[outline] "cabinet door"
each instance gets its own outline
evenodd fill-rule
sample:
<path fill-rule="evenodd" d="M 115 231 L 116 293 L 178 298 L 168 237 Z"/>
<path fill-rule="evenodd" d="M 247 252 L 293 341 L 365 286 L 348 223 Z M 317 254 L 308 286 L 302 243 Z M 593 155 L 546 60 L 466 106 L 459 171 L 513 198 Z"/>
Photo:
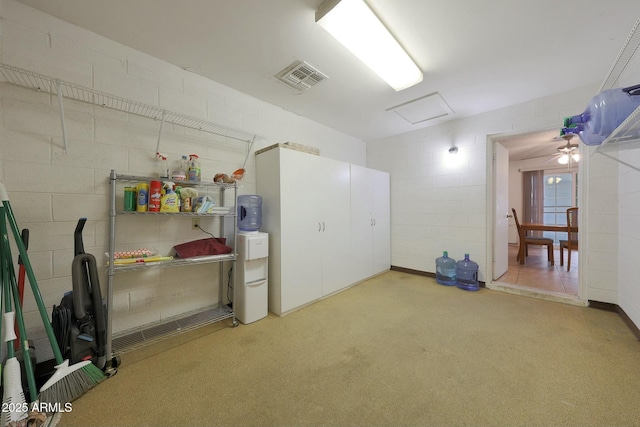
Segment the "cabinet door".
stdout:
<path fill-rule="evenodd" d="M 352 266 L 350 271 L 351 275 L 351 282 L 356 282 L 364 279 L 370 276 L 372 271 L 373 255 L 373 235 L 372 230 L 373 226 L 372 205 L 371 201 L 373 196 L 372 185 L 368 177 L 368 169 L 361 166 L 351 165 L 351 244 L 352 248 L 351 253 Z"/>
<path fill-rule="evenodd" d="M 318 176 L 319 180 L 318 186 L 319 190 L 318 197 L 321 205 L 318 211 L 322 213 L 321 223 L 322 259 L 322 294 L 325 296 L 345 288 L 352 283 L 350 272 L 351 252 L 350 237 L 350 168 L 348 163 L 318 157 L 322 174 Z"/>
<path fill-rule="evenodd" d="M 388 173 L 369 169 L 372 183 L 373 183 L 373 206 L 372 213 L 373 225 L 372 229 L 373 233 L 373 255 L 372 274 L 377 274 L 388 270 L 390 267 L 391 240 L 390 235 L 390 182 Z"/>
<path fill-rule="evenodd" d="M 390 265 L 390 209 L 389 174 L 387 173 L 351 164 L 351 231 L 352 247 L 351 256 L 353 260 L 352 275 L 352 282 L 357 282 L 389 269 Z"/>
<path fill-rule="evenodd" d="M 280 149 L 281 236 L 281 309 L 283 313 L 320 298 L 322 294 L 322 247 L 320 238 L 321 226 L 321 215 L 319 210 L 322 205 L 320 194 L 322 187 L 318 178 L 322 173 L 320 164 L 309 158 L 314 156 L 287 149 Z"/>

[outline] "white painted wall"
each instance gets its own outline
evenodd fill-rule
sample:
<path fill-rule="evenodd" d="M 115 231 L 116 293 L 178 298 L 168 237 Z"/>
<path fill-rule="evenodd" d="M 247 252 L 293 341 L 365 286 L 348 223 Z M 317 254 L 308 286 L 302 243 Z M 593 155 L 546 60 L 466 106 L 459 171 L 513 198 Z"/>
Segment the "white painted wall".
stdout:
<path fill-rule="evenodd" d="M 56 97 L 0 82 L 0 173 L 5 183 L 20 227 L 31 229 L 29 253 L 47 308 L 59 303 L 63 293 L 71 289 L 70 267 L 73 256 L 73 232 L 79 217 L 89 218 L 83 234 L 86 252 L 94 254 L 102 268 L 108 246 L 108 179 L 111 168 L 120 173 L 150 175 L 155 171 L 154 157 L 160 122 L 78 102 L 64 101 L 69 151 L 64 152 Z M 254 149 L 289 141 L 317 147 L 324 156 L 360 165 L 366 163 L 366 144 L 361 141 L 126 47 L 10 0 L 0 0 L 1 62 L 115 95 L 195 116 L 260 135 Z M 121 331 L 216 303 L 218 298 L 218 265 L 116 274 L 113 331 Z M 164 125 L 160 150 L 174 160 L 184 154 L 197 153 L 202 163 L 203 179 L 210 180 L 216 172 L 230 173 L 242 165 L 246 150 L 246 144 L 183 128 Z M 117 251 L 133 247 L 155 247 L 161 255 L 169 252 L 174 244 L 207 236 L 191 229 L 191 219 L 118 218 Z M 34 338 L 39 352 L 48 351 L 36 307 L 30 292 L 26 292 L 25 311 L 30 338 Z M 255 193 L 255 160 L 250 155 L 241 194 Z M 209 220 L 202 220 L 202 228 L 215 227 Z M 103 273 L 101 283 L 105 289 L 106 277 Z"/>
<path fill-rule="evenodd" d="M 640 325 L 640 288 L 638 284 L 640 280 L 640 263 L 638 263 L 638 254 L 640 247 L 640 197 L 640 171 L 623 165 L 619 165 L 619 234 L 618 257 L 619 283 L 619 306 L 626 312 L 636 325 Z M 619 153 L 621 159 L 640 169 L 640 150 L 628 150 Z"/>
<path fill-rule="evenodd" d="M 487 172 L 491 163 L 487 157 L 487 136 L 505 133 L 512 135 L 561 126 L 563 116 L 583 111 L 587 101 L 598 91 L 599 83 L 577 90 L 563 93 L 465 119 L 459 120 L 394 137 L 369 142 L 367 146 L 367 166 L 391 173 L 392 265 L 428 272 L 435 272 L 435 259 L 446 249 L 456 260 L 466 253 L 480 265 L 480 280 L 486 281 L 487 266 L 491 261 L 487 255 L 487 216 L 493 208 L 487 205 Z M 584 195 L 579 195 L 584 205 L 581 227 L 581 249 L 585 262 L 581 264 L 581 277 L 585 290 L 582 298 L 618 304 L 617 259 L 618 255 L 617 178 L 617 164 L 598 155 L 588 159 L 589 151 L 585 149 L 581 167 L 585 167 Z M 450 165 L 447 150 L 454 145 L 460 148 L 461 164 Z"/>

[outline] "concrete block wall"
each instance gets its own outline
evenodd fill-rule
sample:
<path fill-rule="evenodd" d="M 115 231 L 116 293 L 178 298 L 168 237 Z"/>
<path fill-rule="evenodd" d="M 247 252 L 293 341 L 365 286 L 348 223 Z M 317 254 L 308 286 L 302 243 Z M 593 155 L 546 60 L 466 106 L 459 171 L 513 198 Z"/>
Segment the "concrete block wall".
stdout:
<path fill-rule="evenodd" d="M 491 208 L 487 204 L 487 171 L 492 160 L 487 157 L 487 139 L 489 135 L 527 133 L 561 126 L 563 117 L 572 112 L 583 110 L 588 100 L 597 92 L 599 86 L 596 82 L 590 86 L 464 119 L 458 120 L 397 136 L 367 142 L 367 164 L 371 167 L 391 173 L 392 265 L 428 272 L 435 273 L 435 260 L 446 249 L 456 260 L 466 253 L 480 265 L 479 278 L 483 281 L 491 281 L 486 275 L 492 254 L 487 254 L 487 215 Z M 595 257 L 612 260 L 618 256 L 617 244 L 609 244 L 618 234 L 617 197 L 617 182 L 611 182 L 595 185 L 605 176 L 613 174 L 617 178 L 617 166 L 591 159 L 586 154 L 581 162 L 588 165 L 588 177 L 582 197 L 590 201 L 587 216 L 596 215 L 593 236 L 587 224 L 581 224 L 583 234 L 593 241 L 583 259 L 587 262 L 584 268 L 585 300 L 595 294 L 598 301 L 618 303 L 617 265 L 603 270 L 605 263 L 592 261 Z M 452 164 L 447 150 L 454 145 L 459 148 L 460 163 Z"/>
<path fill-rule="evenodd" d="M 95 255 L 99 265 L 101 284 L 106 296 L 105 253 L 108 249 L 109 172 L 114 169 L 121 174 L 153 175 L 156 171 L 155 153 L 159 132 L 159 121 L 65 99 L 64 108 L 68 145 L 65 152 L 62 137 L 60 114 L 56 96 L 0 82 L 0 177 L 6 185 L 19 226 L 30 230 L 29 256 L 48 310 L 71 288 L 71 262 L 73 258 L 73 232 L 80 216 L 88 219 L 83 234 L 85 251 Z M 0 62 L 114 95 L 200 118 L 259 135 L 252 150 L 288 141 L 319 147 L 321 155 L 361 165 L 366 163 L 366 148 L 364 142 L 119 44 L 11 0 L 0 0 Z M 115 274 L 113 328 L 116 333 L 217 303 L 219 287 L 226 287 L 226 276 L 219 284 L 217 264 Z M 217 172 L 230 173 L 242 165 L 248 148 L 247 144 L 191 129 L 164 124 L 159 150 L 175 161 L 182 155 L 196 153 L 201 157 L 203 180 L 210 181 Z M 175 244 L 209 236 L 191 229 L 191 218 L 119 216 L 117 220 L 116 250 L 145 247 L 155 248 L 159 254 L 167 254 Z M 39 358 L 50 355 L 37 309 L 31 293 L 27 290 L 24 309 L 30 338 L 35 339 Z M 255 193 L 255 160 L 252 152 L 248 158 L 246 174 L 238 194 Z M 219 220 L 203 218 L 200 227 L 217 234 Z M 118 187 L 118 205 L 122 203 L 122 187 Z"/>
<path fill-rule="evenodd" d="M 620 286 L 619 305 L 626 312 L 636 325 L 640 325 L 640 288 L 638 284 L 640 277 L 640 264 L 637 260 L 640 249 L 640 208 L 640 171 L 624 165 L 619 165 L 619 196 L 619 235 L 618 258 L 617 262 L 619 273 L 619 282 Z M 640 150 L 635 149 L 618 153 L 625 162 L 640 169 Z"/>

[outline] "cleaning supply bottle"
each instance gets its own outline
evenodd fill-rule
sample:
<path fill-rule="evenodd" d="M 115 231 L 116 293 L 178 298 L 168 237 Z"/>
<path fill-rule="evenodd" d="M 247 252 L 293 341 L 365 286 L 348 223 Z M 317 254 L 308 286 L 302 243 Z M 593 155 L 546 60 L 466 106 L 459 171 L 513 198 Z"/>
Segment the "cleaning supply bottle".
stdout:
<path fill-rule="evenodd" d="M 464 260 L 459 260 L 456 264 L 456 286 L 459 288 L 464 290 L 475 291 L 479 290 L 478 271 L 479 267 L 477 263 L 469 259 L 469 254 L 465 254 Z"/>
<path fill-rule="evenodd" d="M 157 171 L 159 178 L 169 178 L 169 171 L 168 160 L 167 156 L 161 153 L 157 152 L 156 153 Z"/>
<path fill-rule="evenodd" d="M 633 87 L 609 89 L 603 91 L 591 99 L 583 113 L 573 116 L 565 118 L 564 123 L 564 127 L 571 127 L 572 123 L 579 126 L 579 135 L 585 145 L 598 145 L 611 135 L 616 128 L 632 113 L 640 106 L 640 84 Z M 635 134 L 629 136 L 640 136 L 640 132 L 635 132 Z"/>
<path fill-rule="evenodd" d="M 164 184 L 166 192 L 161 201 L 160 212 L 179 212 L 179 205 L 178 198 L 177 194 L 173 191 L 174 183 L 167 181 Z"/>
<path fill-rule="evenodd" d="M 176 161 L 171 177 L 173 181 L 184 181 L 188 179 L 188 161 L 187 156 L 183 156 Z"/>
<path fill-rule="evenodd" d="M 456 261 L 452 258 L 448 258 L 448 252 L 444 250 L 443 256 L 436 259 L 436 282 L 442 285 L 449 286 L 455 286 L 457 282 L 456 281 Z"/>
<path fill-rule="evenodd" d="M 201 168 L 198 155 L 194 154 L 189 154 L 189 162 L 188 177 L 189 181 L 194 181 L 201 182 Z"/>

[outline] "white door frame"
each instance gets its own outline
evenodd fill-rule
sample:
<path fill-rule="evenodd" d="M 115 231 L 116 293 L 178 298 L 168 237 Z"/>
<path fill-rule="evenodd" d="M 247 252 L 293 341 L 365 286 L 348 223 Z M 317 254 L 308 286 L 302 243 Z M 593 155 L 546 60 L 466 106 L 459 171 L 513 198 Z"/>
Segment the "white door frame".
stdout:
<path fill-rule="evenodd" d="M 486 286 L 495 289 L 501 289 L 500 282 L 493 282 L 493 246 L 494 242 L 495 206 L 496 202 L 495 195 L 494 177 L 495 173 L 493 159 L 495 151 L 494 146 L 496 137 L 512 136 L 540 131 L 544 129 L 535 129 L 533 130 L 526 130 L 512 131 L 495 134 L 488 134 L 486 142 L 486 163 L 487 167 L 486 180 L 486 252 L 487 256 L 486 263 Z M 581 157 L 578 169 L 578 197 L 580 236 L 580 248 L 578 252 L 579 268 L 578 300 L 586 305 L 588 298 L 586 285 L 588 281 L 586 264 L 588 249 L 588 215 L 584 214 L 588 206 L 588 175 L 590 151 L 587 146 L 581 145 Z"/>

